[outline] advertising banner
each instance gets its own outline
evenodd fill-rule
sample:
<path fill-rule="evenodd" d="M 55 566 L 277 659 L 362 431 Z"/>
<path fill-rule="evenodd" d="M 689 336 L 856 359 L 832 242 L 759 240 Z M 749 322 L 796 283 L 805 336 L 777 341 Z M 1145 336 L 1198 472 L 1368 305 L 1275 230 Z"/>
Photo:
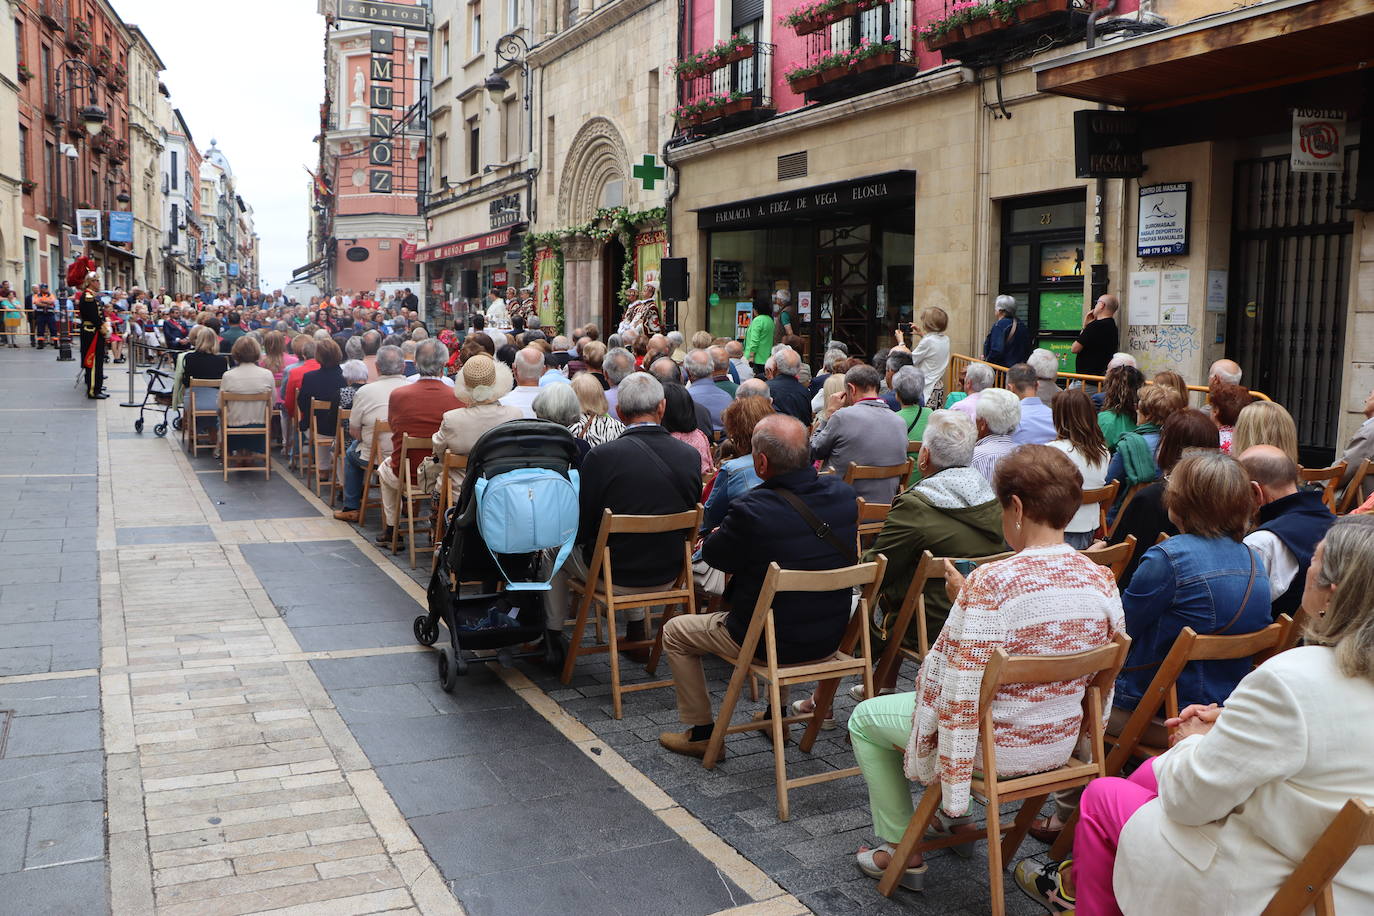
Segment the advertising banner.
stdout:
<path fill-rule="evenodd" d="M 126 211 L 110 211 L 108 215 L 109 221 L 109 242 L 133 242 L 133 213 Z"/>
<path fill-rule="evenodd" d="M 100 240 L 103 238 L 102 231 L 102 211 L 89 209 L 77 209 L 75 213 L 77 238 L 82 241 Z"/>
<path fill-rule="evenodd" d="M 1346 130 L 1346 113 L 1343 109 L 1294 108 L 1290 166 L 1293 172 L 1318 172 L 1341 173 L 1344 167 L 1343 148 Z"/>
<path fill-rule="evenodd" d="M 560 269 L 559 259 L 552 249 L 542 248 L 536 251 L 534 267 L 536 288 L 538 296 L 538 309 L 541 322 L 546 326 L 552 327 L 555 322 L 555 314 L 557 307 L 558 281 Z"/>

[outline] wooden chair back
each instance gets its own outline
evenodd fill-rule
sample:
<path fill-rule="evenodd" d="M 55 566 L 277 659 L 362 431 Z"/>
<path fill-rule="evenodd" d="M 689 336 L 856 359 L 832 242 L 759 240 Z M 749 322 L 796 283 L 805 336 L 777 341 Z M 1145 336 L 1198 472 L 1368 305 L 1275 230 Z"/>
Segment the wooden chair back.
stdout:
<path fill-rule="evenodd" d="M 906 461 L 901 464 L 889 466 L 873 466 L 861 465 L 851 462 L 844 473 L 843 480 L 846 484 L 852 485 L 856 480 L 877 480 L 896 479 L 898 483 L 898 490 L 902 487 L 910 474 L 914 464 L 909 456 Z"/>
<path fill-rule="evenodd" d="M 269 391 L 256 394 L 221 392 L 219 412 L 220 437 L 223 478 L 226 482 L 230 471 L 263 471 L 266 479 L 270 479 L 271 463 L 269 437 L 271 432 L 273 409 L 273 393 Z M 231 467 L 229 463 L 231 442 L 229 438 L 231 430 L 228 423 L 228 405 L 232 403 L 260 403 L 264 411 L 261 424 L 232 427 L 234 435 L 247 435 L 260 434 L 264 436 L 263 463 Z"/>
<path fill-rule="evenodd" d="M 1104 704 L 1129 652 L 1130 638 L 1118 632 L 1109 643 L 1099 648 L 1069 655 L 1011 656 L 1002 648 L 995 650 L 985 668 L 980 686 L 978 712 L 982 775 L 974 774 L 971 787 L 974 794 L 986 800 L 986 830 L 991 912 L 997 916 L 1005 914 L 1004 867 L 1013 858 L 1050 793 L 1080 787 L 1105 774 L 1104 751 Z M 1081 703 L 1086 742 L 1058 769 L 1005 779 L 998 777 L 992 702 L 1004 686 L 1054 683 L 1087 678 Z M 927 824 L 933 819 L 941 794 L 938 790 L 925 792 L 879 884 L 880 892 L 890 897 L 901 877 L 904 865 L 911 854 L 970 842 L 968 833 L 922 842 Z M 1000 807 L 1007 802 L 1023 801 L 1013 824 L 1007 829 L 1001 825 Z M 1079 756 L 1084 745 L 1088 753 Z"/>
<path fill-rule="evenodd" d="M 1107 520 L 1108 511 L 1115 501 L 1120 485 L 1119 481 L 1114 480 L 1103 487 L 1083 490 L 1082 505 L 1097 505 L 1099 509 L 1099 525 L 1097 531 L 1101 534 L 1106 534 L 1108 529 Z"/>
<path fill-rule="evenodd" d="M 333 454 L 331 479 L 328 485 L 330 493 L 329 504 L 332 508 L 344 492 L 345 456 L 350 438 L 346 431 L 352 412 L 352 408 L 339 408 L 337 415 Z"/>
<path fill-rule="evenodd" d="M 1331 916 L 1335 914 L 1332 882 L 1358 848 L 1374 844 L 1374 809 L 1359 799 L 1350 799 L 1318 838 L 1304 858 L 1279 887 L 1263 911 L 1262 916 L 1299 916 L 1313 907 L 1317 916 Z"/>
<path fill-rule="evenodd" d="M 1100 548 L 1082 550 L 1082 554 L 1099 565 L 1110 568 L 1118 584 L 1129 566 L 1136 544 L 1136 539 L 1134 535 L 1129 535 L 1120 543 Z"/>
<path fill-rule="evenodd" d="M 562 683 L 570 682 L 579 654 L 607 653 L 610 661 L 613 715 L 618 719 L 623 715 L 623 693 L 671 686 L 672 680 L 659 680 L 628 685 L 621 685 L 619 649 L 652 647 L 647 671 L 654 674 L 663 648 L 661 623 L 653 640 L 624 642 L 618 638 L 616 615 L 621 610 L 644 607 L 651 609 L 646 615 L 646 627 L 653 623 L 653 607 L 663 607 L 662 621 L 667 622 L 669 607 L 682 607 L 687 615 L 696 613 L 694 580 L 692 574 L 692 548 L 702 522 L 703 508 L 699 503 L 694 509 L 663 515 L 616 515 L 608 507 L 603 512 L 585 580 L 569 579 L 569 589 L 579 597 L 578 612 L 562 672 Z M 682 537 L 681 562 L 677 576 L 668 587 L 617 593 L 615 584 L 613 551 L 609 540 L 612 535 L 678 534 Z M 608 641 L 588 646 L 581 645 L 594 602 L 605 607 Z"/>
<path fill-rule="evenodd" d="M 189 402 L 189 408 L 183 412 L 183 429 L 184 441 L 189 443 L 193 457 L 197 455 L 201 449 L 213 449 L 215 441 L 203 442 L 199 436 L 197 418 L 217 417 L 219 413 L 218 407 L 208 409 L 197 406 L 196 389 L 220 388 L 220 379 L 208 379 L 190 378 L 187 395 Z"/>
<path fill-rule="evenodd" d="M 428 547 L 416 547 L 416 523 L 424 514 L 417 510 L 417 502 L 420 506 L 429 505 L 429 493 L 416 482 L 410 456 L 414 452 L 433 453 L 433 442 L 431 438 L 403 435 L 399 452 L 398 463 L 401 473 L 399 516 L 393 530 L 391 545 L 392 553 L 396 552 L 402 520 L 407 524 L 407 546 L 411 568 L 417 568 L 416 552 L 435 552 L 437 544 L 432 518 L 430 532 L 431 543 Z"/>
<path fill-rule="evenodd" d="M 1316 483 L 1323 483 L 1322 498 L 1324 503 L 1335 513 L 1337 506 L 1337 491 L 1341 480 L 1344 476 L 1347 466 L 1346 462 L 1342 461 L 1329 467 L 1315 469 L 1299 468 L 1299 479 L 1303 484 Z"/>
<path fill-rule="evenodd" d="M 1106 530 L 1107 536 L 1111 537 L 1119 526 L 1127 508 L 1133 499 L 1138 495 L 1140 491 L 1155 481 L 1138 483 L 1127 490 L 1118 510 L 1111 524 Z"/>
<path fill-rule="evenodd" d="M 784 729 L 797 722 L 809 723 L 800 747 L 803 752 L 810 752 L 836 686 L 843 677 L 859 675 L 868 695 L 873 695 L 871 649 L 866 622 L 887 565 L 886 556 L 879 555 L 874 561 L 830 570 L 808 571 L 783 569 L 771 562 L 737 657 L 731 660 L 735 666 L 702 763 L 709 770 L 719 761 L 727 734 L 758 730 L 757 722 L 732 724 L 731 719 L 747 678 L 760 677 L 768 683 L 769 704 L 774 713 L 769 725 L 772 730 L 776 793 L 780 821 L 790 817 L 788 793 L 790 789 L 857 775 L 859 768 L 833 769 L 798 778 L 789 778 L 786 769 Z M 785 665 L 778 662 L 776 627 L 773 604 L 779 594 L 849 591 L 859 587 L 859 601 L 840 646 L 847 644 L 850 631 L 857 631 L 863 650 L 855 656 L 842 649 L 823 659 Z M 829 689 L 819 695 L 813 712 L 803 715 L 786 715 L 781 688 L 794 684 L 818 682 Z M 758 661 L 758 649 L 762 641 L 765 660 Z"/>
<path fill-rule="evenodd" d="M 1374 459 L 1365 458 L 1361 463 L 1345 490 L 1339 505 L 1338 514 L 1347 514 L 1354 508 L 1358 507 L 1363 501 L 1360 497 L 1364 481 L 1374 470 Z"/>
<path fill-rule="evenodd" d="M 336 441 L 337 427 L 333 433 L 324 436 L 320 431 L 318 422 L 321 412 L 336 410 L 337 406 L 334 402 L 311 397 L 309 408 L 309 442 L 305 444 L 309 451 L 309 466 L 314 478 L 314 487 L 317 495 L 323 496 L 323 473 L 333 466 L 332 459 L 327 466 L 319 457 L 319 450 L 323 447 L 332 447 Z"/>
<path fill-rule="evenodd" d="M 885 647 L 876 667 L 875 680 L 880 688 L 893 686 L 902 658 L 908 658 L 919 663 L 929 651 L 930 639 L 925 611 L 925 590 L 928 583 L 945 579 L 944 557 L 937 557 L 924 550 L 893 623 L 884 635 Z M 954 561 L 968 560 L 977 566 L 1011 557 L 1011 552 L 976 558 L 948 558 Z M 914 651 L 903 646 L 904 639 L 914 619 L 917 630 L 918 649 Z"/>
<path fill-rule="evenodd" d="M 380 483 L 373 483 L 382 455 L 381 443 L 385 440 L 389 441 L 391 433 L 389 423 L 383 419 L 374 423 L 370 444 L 369 459 L 363 480 L 363 485 L 359 507 L 359 525 L 365 525 L 368 511 L 373 506 L 381 508 L 381 498 L 374 499 L 370 498 L 370 492 L 374 486 L 380 487 Z"/>
<path fill-rule="evenodd" d="M 891 503 L 869 502 L 859 496 L 857 500 L 857 553 L 861 554 L 868 547 L 881 531 L 892 508 Z"/>
<path fill-rule="evenodd" d="M 440 483 L 440 494 L 438 510 L 438 515 L 435 522 L 435 541 L 442 540 L 445 530 L 447 513 L 454 503 L 454 497 L 452 481 L 452 472 L 466 469 L 468 459 L 467 455 L 446 451 L 443 456 Z M 437 550 L 434 558 L 437 563 Z"/>

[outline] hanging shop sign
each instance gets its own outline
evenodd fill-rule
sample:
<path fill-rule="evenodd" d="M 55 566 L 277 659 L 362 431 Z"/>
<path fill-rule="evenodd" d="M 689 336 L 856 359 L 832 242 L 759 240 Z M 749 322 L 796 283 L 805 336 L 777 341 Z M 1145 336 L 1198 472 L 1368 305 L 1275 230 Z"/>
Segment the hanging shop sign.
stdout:
<path fill-rule="evenodd" d="M 521 222 L 522 212 L 522 204 L 520 192 L 515 192 L 495 198 L 489 202 L 489 212 L 490 228 L 496 229 L 515 224 Z"/>
<path fill-rule="evenodd" d="M 1077 178 L 1133 178 L 1141 176 L 1144 172 L 1140 117 L 1132 112 L 1086 109 L 1074 111 L 1075 170 Z"/>
<path fill-rule="evenodd" d="M 512 230 L 504 229 L 499 231 L 443 243 L 420 249 L 416 252 L 414 260 L 418 263 L 441 260 L 473 254 L 480 251 L 495 248 L 504 248 L 509 244 Z"/>
<path fill-rule="evenodd" d="M 909 204 L 915 192 L 915 171 L 897 171 L 849 181 L 825 185 L 796 192 L 752 199 L 698 211 L 698 229 L 717 229 L 773 222 L 780 223 L 803 219 L 823 219 L 858 207 L 871 208 Z"/>
<path fill-rule="evenodd" d="M 132 211 L 109 211 L 108 216 L 108 233 L 110 242 L 134 242 L 134 224 Z"/>
<path fill-rule="evenodd" d="M 1189 217 L 1191 182 L 1184 182 L 1139 187 L 1137 230 L 1137 257 L 1155 257 L 1185 255 L 1189 249 Z"/>
<path fill-rule="evenodd" d="M 75 213 L 76 225 L 76 238 L 80 241 L 102 240 L 102 211 L 90 209 L 77 209 Z"/>
<path fill-rule="evenodd" d="M 403 28 L 424 30 L 428 28 L 428 23 L 425 6 L 377 2 L 366 0 L 339 0 L 337 19 L 367 22 L 382 25 L 399 26 Z"/>
<path fill-rule="evenodd" d="M 1340 173 L 1344 167 L 1344 142 L 1346 130 L 1346 113 L 1343 109 L 1295 108 L 1293 113 L 1292 139 L 1290 165 L 1293 172 L 1317 172 Z"/>

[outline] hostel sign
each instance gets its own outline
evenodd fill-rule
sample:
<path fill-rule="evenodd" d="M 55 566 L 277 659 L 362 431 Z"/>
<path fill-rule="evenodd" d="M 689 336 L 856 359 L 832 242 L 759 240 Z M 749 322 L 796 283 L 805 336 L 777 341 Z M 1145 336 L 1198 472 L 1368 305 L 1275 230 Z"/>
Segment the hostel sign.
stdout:
<path fill-rule="evenodd" d="M 1346 128 L 1346 113 L 1343 109 L 1294 108 L 1293 113 L 1292 142 L 1290 165 L 1293 172 L 1314 172 L 1341 173 L 1344 167 L 1344 139 Z"/>

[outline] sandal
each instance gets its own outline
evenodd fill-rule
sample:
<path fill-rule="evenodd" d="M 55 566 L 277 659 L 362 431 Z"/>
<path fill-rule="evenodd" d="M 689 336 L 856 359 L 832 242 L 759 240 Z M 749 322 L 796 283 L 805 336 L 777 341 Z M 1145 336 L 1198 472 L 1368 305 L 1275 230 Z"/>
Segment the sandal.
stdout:
<path fill-rule="evenodd" d="M 877 865 L 874 860 L 875 853 L 886 852 L 890 857 L 895 856 L 895 847 L 889 843 L 884 843 L 872 849 L 861 849 L 856 856 L 856 863 L 859 869 L 870 878 L 881 879 L 886 869 Z M 918 891 L 923 890 L 923 880 L 928 867 L 924 862 L 916 867 L 904 869 L 899 885 L 909 890 Z"/>
<path fill-rule="evenodd" d="M 956 836 L 959 832 L 956 827 L 973 823 L 973 819 L 969 816 L 953 817 L 947 816 L 941 811 L 937 810 L 936 817 L 927 828 L 923 835 L 926 840 L 942 839 Z M 979 835 L 972 834 L 969 842 L 949 847 L 954 854 L 965 859 L 972 857 Z"/>
<path fill-rule="evenodd" d="M 807 716 L 814 714 L 815 708 L 814 702 L 809 696 L 795 701 L 791 705 L 791 709 L 794 715 Z M 821 730 L 834 730 L 836 727 L 836 721 L 832 716 L 822 719 Z"/>
<path fill-rule="evenodd" d="M 1035 819 L 1028 831 L 1030 836 L 1041 842 L 1051 845 L 1055 843 L 1064 826 L 1062 822 L 1058 827 L 1053 826 L 1056 816 L 1040 817 Z"/>

